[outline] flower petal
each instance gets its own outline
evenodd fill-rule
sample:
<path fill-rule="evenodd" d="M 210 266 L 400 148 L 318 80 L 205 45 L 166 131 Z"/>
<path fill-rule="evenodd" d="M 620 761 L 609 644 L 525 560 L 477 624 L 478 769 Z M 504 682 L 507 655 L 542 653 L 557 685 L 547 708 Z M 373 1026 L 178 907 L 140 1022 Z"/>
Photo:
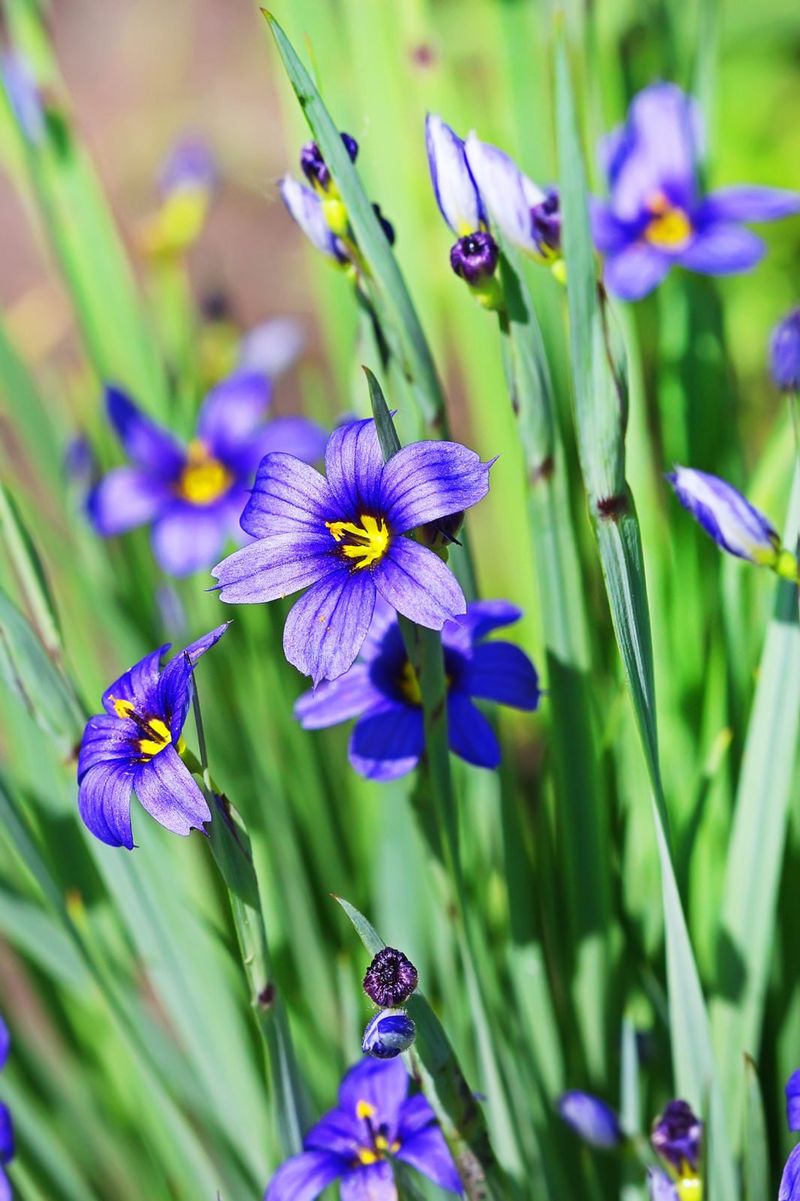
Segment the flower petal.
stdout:
<path fill-rule="evenodd" d="M 307 730 L 324 728 L 344 722 L 366 711 L 385 698 L 374 686 L 370 678 L 369 668 L 364 664 L 356 663 L 343 675 L 303 694 L 295 704 L 294 712 L 302 727 Z"/>
<path fill-rule="evenodd" d="M 561 1095 L 557 1104 L 558 1111 L 566 1123 L 582 1138 L 592 1146 L 600 1148 L 609 1148 L 617 1146 L 623 1138 L 618 1117 L 614 1110 L 601 1099 L 580 1090 L 571 1090 Z"/>
<path fill-rule="evenodd" d="M 150 475 L 138 467 L 123 466 L 111 470 L 91 491 L 87 500 L 87 511 L 96 531 L 105 537 L 118 535 L 153 520 L 163 508 L 171 503 L 173 495 L 165 480 Z"/>
<path fill-rule="evenodd" d="M 357 656 L 369 628 L 375 602 L 375 586 L 369 572 L 344 567 L 331 572 L 312 586 L 295 604 L 288 615 L 284 629 L 283 644 L 286 658 L 303 673 L 311 676 L 315 686 L 322 680 L 335 680 L 349 669 Z"/>
<path fill-rule="evenodd" d="M 790 1076 L 785 1087 L 787 1124 L 790 1131 L 800 1131 L 800 1067 Z"/>
<path fill-rule="evenodd" d="M 433 551 L 401 536 L 392 540 L 388 553 L 373 571 L 374 582 L 381 596 L 401 614 L 428 628 L 441 629 L 445 621 L 466 612 L 466 603 L 460 585 L 450 570 Z"/>
<path fill-rule="evenodd" d="M 436 1120 L 435 1114 L 426 1097 L 421 1093 L 417 1093 L 406 1101 L 402 1108 L 396 1137 L 403 1143 Z"/>
<path fill-rule="evenodd" d="M 218 581 L 220 599 L 227 603 L 262 603 L 290 595 L 338 571 L 339 567 L 328 536 L 290 532 L 270 535 L 244 547 L 226 558 L 212 569 L 212 574 Z"/>
<path fill-rule="evenodd" d="M 124 763 L 118 762 L 98 762 L 82 775 L 79 786 L 78 805 L 80 816 L 86 826 L 95 837 L 110 846 L 123 846 L 131 850 L 134 846 L 130 815 L 130 804 L 133 785 L 133 773 L 129 761 Z"/>
<path fill-rule="evenodd" d="M 264 421 L 271 401 L 271 384 L 263 374 L 255 372 L 237 372 L 211 390 L 203 402 L 198 418 L 197 435 L 208 447 L 214 457 L 228 463 L 237 458 L 252 440 L 257 427 Z"/>
<path fill-rule="evenodd" d="M 409 1076 L 402 1059 L 379 1061 L 366 1057 L 348 1071 L 339 1087 L 339 1106 L 347 1112 L 358 1117 L 359 1101 L 374 1108 L 373 1127 L 385 1124 L 387 1128 L 386 1137 L 391 1144 L 399 1125 L 400 1114 L 408 1092 Z"/>
<path fill-rule="evenodd" d="M 678 466 L 667 478 L 671 484 L 680 503 L 689 511 L 721 548 L 738 557 L 756 562 L 769 563 L 774 559 L 778 535 L 764 515 L 752 506 L 741 493 L 725 480 L 709 473 Z"/>
<path fill-rule="evenodd" d="M 322 475 L 307 464 L 290 454 L 275 452 L 267 455 L 261 461 L 250 499 L 241 516 L 241 527 L 254 538 L 264 538 L 270 535 L 294 532 L 298 534 L 327 534 L 324 523 L 334 516 L 333 510 L 336 503 L 328 483 Z"/>
<path fill-rule="evenodd" d="M 624 137 L 617 142 L 612 159 L 611 205 L 616 215 L 624 220 L 636 220 L 654 195 L 666 193 L 674 204 L 691 209 L 695 191 L 695 165 L 699 156 L 701 128 L 697 103 L 672 83 L 659 83 L 646 88 L 635 97 L 630 107 Z"/>
<path fill-rule="evenodd" d="M 391 1166 L 385 1161 L 378 1162 L 356 1168 L 343 1177 L 340 1190 L 340 1201 L 397 1201 L 397 1191 Z"/>
<path fill-rule="evenodd" d="M 7 1062 L 11 1044 L 11 1034 L 5 1021 L 0 1015 L 0 1070 L 2 1070 Z M 0 1148 L 0 1155 L 3 1153 Z"/>
<path fill-rule="evenodd" d="M 405 1141 L 401 1141 L 401 1147 L 396 1154 L 397 1158 L 407 1163 L 445 1190 L 458 1194 L 463 1194 L 463 1185 L 452 1155 L 441 1131 L 438 1126 L 432 1125 L 418 1131 Z"/>
<path fill-rule="evenodd" d="M 778 1201 L 800 1201 L 800 1143 L 791 1150 L 783 1171 L 779 1189 Z"/>
<path fill-rule="evenodd" d="M 283 201 L 291 216 L 314 246 L 325 255 L 338 261 L 342 258 L 337 241 L 326 220 L 320 199 L 310 188 L 290 176 L 286 176 L 278 183 Z"/>
<path fill-rule="evenodd" d="M 729 222 L 758 222 L 775 220 L 800 213 L 800 193 L 788 190 L 752 185 L 740 185 L 718 189 L 706 197 L 701 207 L 702 217 L 710 221 Z"/>
<path fill-rule="evenodd" d="M 604 267 L 604 281 L 609 291 L 621 299 L 631 301 L 640 299 L 653 290 L 662 280 L 667 273 L 671 265 L 670 257 L 644 242 L 634 242 L 618 253 L 606 259 Z"/>
<path fill-rule="evenodd" d="M 500 747 L 495 734 L 488 720 L 464 694 L 454 690 L 450 692 L 448 699 L 448 737 L 451 751 L 466 761 L 476 766 L 493 769 L 499 765 L 501 758 Z"/>
<path fill-rule="evenodd" d="M 468 604 L 467 613 L 454 620 L 453 625 L 468 630 L 474 642 L 495 630 L 517 622 L 523 615 L 521 609 L 505 600 L 489 600 L 473 601 Z M 452 627 L 447 626 L 442 633 L 446 640 L 448 632 Z"/>
<path fill-rule="evenodd" d="M 490 700 L 523 710 L 534 710 L 538 707 L 540 696 L 537 673 L 530 659 L 518 646 L 500 641 L 488 642 L 475 646 L 471 657 L 467 662 L 464 684 L 465 690 L 473 697 Z"/>
<path fill-rule="evenodd" d="M 198 785 L 181 759 L 173 745 L 168 745 L 149 761 L 138 768 L 134 780 L 134 790 L 142 807 L 163 826 L 172 832 L 181 835 L 188 835 L 192 829 L 203 829 L 203 823 L 211 820 L 211 814 L 207 803 Z"/>
<path fill-rule="evenodd" d="M 140 660 L 110 685 L 103 694 L 102 703 L 107 713 L 116 718 L 114 699 L 131 700 L 135 708 L 147 711 L 155 702 L 160 672 L 160 661 L 170 648 L 171 643 L 166 643 Z"/>
<path fill-rule="evenodd" d="M 217 627 L 176 654 L 165 667 L 159 679 L 157 699 L 157 711 L 164 719 L 169 721 L 170 732 L 173 742 L 177 742 L 184 726 L 192 696 L 193 669 L 198 660 L 215 645 L 226 631 L 230 623 L 228 622 Z"/>
<path fill-rule="evenodd" d="M 389 701 L 369 712 L 358 721 L 351 734 L 348 752 L 349 760 L 354 769 L 366 778 L 383 781 L 398 778 L 414 769 L 424 749 L 424 727 L 422 709 Z"/>
<path fill-rule="evenodd" d="M 267 320 L 254 327 L 242 338 L 239 348 L 238 369 L 242 371 L 258 371 L 273 379 L 285 372 L 299 357 L 305 341 L 303 328 L 299 321 L 285 317 Z"/>
<path fill-rule="evenodd" d="M 647 1174 L 648 1195 L 651 1201 L 679 1201 L 677 1190 L 669 1177 L 659 1169 L 649 1168 Z M 784 1201 L 780 1197 L 778 1201 Z"/>
<path fill-rule="evenodd" d="M 718 224 L 702 229 L 690 244 L 678 257 L 678 262 L 687 269 L 706 274 L 730 274 L 751 269 L 765 254 L 765 244 L 752 232 L 739 226 Z"/>
<path fill-rule="evenodd" d="M 373 419 L 348 422 L 334 430 L 328 442 L 325 454 L 326 478 L 342 516 L 353 517 L 362 513 L 377 513 L 381 493 L 381 481 L 383 470 L 383 459 Z"/>
<path fill-rule="evenodd" d="M 335 1180 L 347 1170 L 347 1164 L 337 1156 L 318 1151 L 308 1151 L 292 1157 L 281 1166 L 273 1177 L 266 1191 L 264 1201 L 313 1201 Z"/>
<path fill-rule="evenodd" d="M 152 535 L 153 552 L 157 561 L 163 570 L 176 577 L 182 577 L 210 567 L 219 556 L 224 544 L 231 523 L 230 510 L 223 500 L 210 505 L 201 507 L 178 501 L 162 514 L 153 526 Z"/>
<path fill-rule="evenodd" d="M 260 462 L 264 455 L 272 453 L 284 453 L 295 457 L 307 463 L 313 463 L 322 460 L 329 435 L 320 425 L 302 416 L 288 416 L 273 419 L 255 441 L 256 463 Z"/>
<path fill-rule="evenodd" d="M 381 482 L 380 497 L 381 508 L 393 534 L 408 532 L 418 526 L 467 509 L 484 498 L 489 490 L 489 464 L 483 463 L 475 452 L 457 443 L 444 441 L 421 441 L 401 448 L 385 465 Z"/>
<path fill-rule="evenodd" d="M 0 1167 L 0 1201 L 13 1201 L 13 1195 L 10 1182 L 7 1175 L 4 1170 Z"/>
<path fill-rule="evenodd" d="M 491 219 L 510 242 L 524 251 L 536 253 L 539 248 L 534 232 L 531 209 L 545 200 L 545 193 L 524 175 L 511 157 L 495 146 L 481 141 L 472 131 L 466 141 L 467 160 L 478 185 L 481 196 Z"/>
<path fill-rule="evenodd" d="M 131 461 L 148 472 L 164 480 L 170 480 L 179 474 L 185 460 L 185 451 L 172 435 L 158 426 L 141 412 L 137 406 L 120 390 L 109 385 L 106 389 L 106 405 L 109 418 L 126 453 Z"/>
<path fill-rule="evenodd" d="M 428 114 L 426 121 L 426 147 L 431 178 L 437 203 L 445 220 L 453 232 L 460 237 L 475 231 L 480 227 L 482 213 L 480 196 L 466 157 L 464 143 L 438 115 Z"/>
<path fill-rule="evenodd" d="M 337 1107 L 325 1114 L 322 1119 L 311 1128 L 304 1139 L 304 1147 L 308 1150 L 319 1150 L 334 1154 L 350 1161 L 356 1158 L 363 1132 L 361 1123 L 354 1115 Z"/>
<path fill-rule="evenodd" d="M 5 1164 L 9 1163 L 14 1157 L 16 1149 L 14 1130 L 11 1114 L 4 1102 L 0 1101 L 0 1163 Z M 0 1181 L 4 1175 L 0 1170 Z M 0 1189 L 0 1200 L 3 1193 Z"/>
<path fill-rule="evenodd" d="M 619 253 L 630 243 L 632 236 L 631 227 L 618 219 L 608 205 L 595 197 L 589 197 L 589 208 L 593 238 L 595 246 L 601 253 L 613 255 Z"/>

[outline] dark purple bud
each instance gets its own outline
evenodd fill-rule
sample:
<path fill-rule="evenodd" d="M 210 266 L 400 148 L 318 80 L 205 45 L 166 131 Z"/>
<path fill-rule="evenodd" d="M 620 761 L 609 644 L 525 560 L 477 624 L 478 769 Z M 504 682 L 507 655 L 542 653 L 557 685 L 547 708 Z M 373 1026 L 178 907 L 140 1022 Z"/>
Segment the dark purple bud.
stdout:
<path fill-rule="evenodd" d="M 478 230 L 459 239 L 452 247 L 450 253 L 450 263 L 455 274 L 473 286 L 490 278 L 496 270 L 499 256 L 496 242 L 488 231 Z"/>
<path fill-rule="evenodd" d="M 373 1002 L 383 1008 L 396 1008 L 403 1005 L 416 989 L 418 981 L 418 971 L 402 952 L 390 947 L 386 947 L 377 953 L 366 972 L 363 982 L 364 991 Z"/>
<path fill-rule="evenodd" d="M 391 247 L 394 245 L 396 236 L 394 228 L 390 221 L 383 215 L 378 204 L 373 204 L 373 210 Z"/>
<path fill-rule="evenodd" d="M 559 253 L 561 249 L 561 216 L 558 190 L 554 188 L 549 188 L 543 201 L 531 209 L 532 232 L 536 241 L 543 253 L 551 252 Z"/>
<path fill-rule="evenodd" d="M 312 186 L 316 186 L 325 192 L 330 184 L 330 173 L 316 142 L 310 141 L 301 147 L 300 158 L 300 168 Z M 341 137 L 350 157 L 351 161 L 355 162 L 358 152 L 358 142 L 348 134 L 342 132 Z"/>
<path fill-rule="evenodd" d="M 667 1105 L 662 1114 L 654 1123 L 651 1132 L 651 1142 L 656 1152 L 680 1174 L 685 1172 L 687 1168 L 693 1172 L 697 1172 L 699 1167 L 703 1125 L 686 1101 L 674 1100 Z"/>
<path fill-rule="evenodd" d="M 800 307 L 788 314 L 773 330 L 770 343 L 770 364 L 773 380 L 780 389 L 786 391 L 800 391 Z"/>

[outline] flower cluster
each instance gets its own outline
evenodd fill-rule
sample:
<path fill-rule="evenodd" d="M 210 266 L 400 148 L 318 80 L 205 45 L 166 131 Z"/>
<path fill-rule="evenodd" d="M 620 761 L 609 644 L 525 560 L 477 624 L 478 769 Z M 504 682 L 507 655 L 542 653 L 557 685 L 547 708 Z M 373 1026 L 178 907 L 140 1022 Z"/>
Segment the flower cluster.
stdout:
<path fill-rule="evenodd" d="M 342 1198 L 395 1201 L 397 1194 L 391 1160 L 398 1160 L 414 1168 L 443 1189 L 461 1196 L 463 1192 L 460 1176 L 428 1101 L 420 1094 L 408 1096 L 409 1076 L 401 1059 L 384 1061 L 366 1058 L 349 1070 L 340 1087 L 337 1107 L 329 1111 L 305 1136 L 303 1152 L 284 1163 L 268 1186 L 264 1201 L 312 1201 L 337 1179 L 342 1181 Z"/>
<path fill-rule="evenodd" d="M 229 537 L 242 541 L 239 519 L 247 501 L 254 475 L 263 455 L 273 451 L 289 452 L 308 462 L 320 458 L 328 437 L 320 427 L 303 417 L 283 417 L 265 423 L 271 399 L 270 382 L 261 371 L 246 370 L 232 375 L 209 392 L 199 412 L 195 437 L 186 445 L 144 415 L 122 391 L 109 387 L 105 395 L 109 419 L 131 463 L 108 472 L 88 497 L 88 512 L 97 532 L 107 537 L 120 534 L 142 524 L 152 524 L 153 551 L 161 568 L 179 577 L 212 566 Z"/>
<path fill-rule="evenodd" d="M 658 285 L 673 265 L 706 274 L 727 274 L 751 269 L 764 254 L 764 244 L 741 223 L 774 220 L 800 212 L 800 193 L 749 185 L 727 187 L 705 195 L 697 184 L 704 136 L 698 104 L 672 83 L 657 83 L 645 89 L 633 99 L 625 124 L 611 133 L 601 144 L 601 160 L 609 185 L 609 200 L 593 202 L 592 219 L 595 244 L 605 256 L 604 280 L 610 292 L 625 300 L 638 300 Z"/>
<path fill-rule="evenodd" d="M 397 618 L 388 605 L 378 605 L 358 661 L 345 675 L 302 696 L 295 706 L 296 715 L 305 729 L 318 729 L 357 717 L 349 745 L 349 760 L 354 769 L 366 777 L 379 780 L 394 779 L 414 769 L 424 751 L 422 696 L 413 665 L 409 659 Z M 537 673 L 529 659 L 516 645 L 502 641 L 486 641 L 487 635 L 520 619 L 521 610 L 505 601 L 470 602 L 464 615 L 445 622 L 442 633 L 447 693 L 448 735 L 452 752 L 477 767 L 496 768 L 500 761 L 500 749 L 494 730 L 473 701 L 488 700 L 529 711 L 537 709 L 540 696 Z"/>
<path fill-rule="evenodd" d="M 426 121 L 426 141 L 429 167 L 436 199 L 443 217 L 458 239 L 451 249 L 450 260 L 454 272 L 467 282 L 479 300 L 488 308 L 501 308 L 500 292 L 494 277 L 499 259 L 498 247 L 490 228 L 492 222 L 511 244 L 539 261 L 555 266 L 561 261 L 560 219 L 558 193 L 554 188 L 544 192 L 522 173 L 510 157 L 496 147 L 480 141 L 474 132 L 464 141 L 437 115 L 429 114 Z"/>
<path fill-rule="evenodd" d="M 363 980 L 363 988 L 368 997 L 381 1007 L 381 1011 L 370 1020 L 365 1030 L 362 1042 L 362 1051 L 378 1059 L 391 1059 L 406 1051 L 413 1043 L 416 1033 L 415 1024 L 403 1007 L 416 989 L 418 982 L 418 971 L 403 953 L 391 947 L 384 947 L 373 958 Z"/>
<path fill-rule="evenodd" d="M 166 644 L 137 663 L 107 688 L 101 699 L 105 713 L 91 717 L 84 731 L 78 759 L 79 812 L 87 828 L 102 842 L 131 849 L 134 845 L 131 825 L 130 802 L 132 790 L 143 808 L 168 830 L 184 836 L 212 818 L 208 805 L 192 774 L 181 758 L 183 729 L 191 703 L 194 666 L 202 655 L 218 642 L 228 625 L 222 625 L 177 653 L 165 668 L 160 669 L 160 660 L 169 648 Z"/>
<path fill-rule="evenodd" d="M 283 634 L 286 659 L 315 682 L 336 679 L 350 668 L 368 636 L 378 594 L 398 612 L 425 627 L 440 630 L 446 621 L 466 611 L 466 602 L 457 581 L 437 554 L 407 536 L 419 526 L 471 507 L 487 494 L 489 465 L 468 449 L 453 442 L 419 442 L 404 447 L 385 464 L 372 419 L 347 423 L 332 433 L 325 451 L 325 477 L 289 453 L 269 453 L 262 460 L 250 499 L 241 517 L 242 528 L 256 540 L 213 568 L 223 602 L 264 603 L 309 588 L 289 613 Z"/>
<path fill-rule="evenodd" d="M 10 1183 L 4 1169 L 14 1157 L 16 1148 L 13 1122 L 10 1111 L 5 1103 L 0 1100 L 0 1201 L 11 1201 L 12 1193 Z M 4 1020 L 0 1015 L 0 1072 L 5 1067 L 10 1049 L 11 1042 L 9 1030 Z"/>

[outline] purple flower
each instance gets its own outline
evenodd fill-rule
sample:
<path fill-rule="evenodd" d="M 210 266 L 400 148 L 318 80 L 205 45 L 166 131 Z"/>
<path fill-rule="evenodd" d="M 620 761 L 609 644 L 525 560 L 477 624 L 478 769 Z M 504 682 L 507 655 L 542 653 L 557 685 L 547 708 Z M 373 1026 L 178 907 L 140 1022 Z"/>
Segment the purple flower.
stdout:
<path fill-rule="evenodd" d="M 721 548 L 733 555 L 763 566 L 775 566 L 780 554 L 780 540 L 777 533 L 764 515 L 756 509 L 731 485 L 717 476 L 689 468 L 677 467 L 667 477 L 679 501 L 696 519 Z"/>
<path fill-rule="evenodd" d="M 403 1009 L 386 1009 L 373 1016 L 366 1026 L 362 1041 L 362 1051 L 366 1054 L 378 1059 L 393 1059 L 408 1050 L 414 1042 L 416 1034 L 416 1025 Z"/>
<path fill-rule="evenodd" d="M 286 621 L 283 644 L 287 660 L 315 681 L 336 679 L 349 669 L 367 636 L 378 593 L 399 612 L 418 624 L 437 630 L 467 607 L 459 584 L 439 556 L 406 536 L 423 523 L 472 506 L 487 494 L 489 465 L 467 448 L 451 442 L 418 442 L 402 448 L 385 466 L 372 419 L 345 424 L 332 433 L 325 452 L 326 478 L 297 458 L 281 453 L 267 454 L 260 465 L 252 495 L 241 517 L 242 529 L 259 540 L 231 555 L 213 569 L 223 602 L 260 604 L 310 588 L 292 609 Z"/>
<path fill-rule="evenodd" d="M 12 1196 L 10 1183 L 4 1169 L 14 1157 L 16 1149 L 13 1121 L 8 1107 L 0 1100 L 0 1201 L 11 1201 Z M 4 1019 L 0 1015 L 0 1071 L 5 1066 L 10 1048 L 10 1035 Z"/>
<path fill-rule="evenodd" d="M 800 1201 L 800 1144 L 793 1148 L 788 1158 L 783 1171 L 779 1188 L 778 1201 Z"/>
<path fill-rule="evenodd" d="M 393 1158 L 403 1161 L 447 1191 L 462 1195 L 462 1184 L 454 1162 L 428 1101 L 421 1095 L 408 1096 L 409 1076 L 401 1059 L 385 1061 L 366 1058 L 349 1071 L 340 1085 L 338 1106 L 326 1114 L 306 1135 L 303 1152 L 288 1160 L 276 1173 L 266 1191 L 265 1201 L 313 1201 L 334 1181 L 341 1180 L 341 1201 L 396 1201 L 397 1194 L 391 1163 Z"/>
<path fill-rule="evenodd" d="M 480 194 L 466 156 L 464 142 L 438 115 L 429 113 L 426 119 L 426 147 L 431 178 L 437 203 L 444 219 L 452 231 L 460 238 L 472 233 L 485 226 L 485 216 Z"/>
<path fill-rule="evenodd" d="M 524 174 L 509 155 L 493 145 L 482 142 L 473 131 L 466 140 L 466 157 L 491 221 L 497 226 L 508 241 L 522 251 L 541 261 L 553 263 L 561 259 L 561 223 L 558 191 L 554 188 L 544 191 Z"/>
<path fill-rule="evenodd" d="M 365 974 L 362 985 L 367 996 L 378 1006 L 393 1008 L 403 1005 L 418 987 L 418 973 L 416 968 L 402 952 L 388 946 L 382 948 L 374 957 Z"/>
<path fill-rule="evenodd" d="M 663 1160 L 675 1170 L 679 1176 L 690 1176 L 696 1174 L 699 1168 L 703 1125 L 686 1101 L 674 1100 L 668 1103 L 660 1117 L 654 1122 L 651 1132 L 651 1142 L 653 1147 Z"/>
<path fill-rule="evenodd" d="M 596 1148 L 613 1148 L 621 1143 L 623 1136 L 618 1117 L 614 1110 L 603 1101 L 593 1095 L 577 1090 L 573 1090 L 562 1094 L 557 1103 L 558 1112 L 564 1120 L 584 1141 Z"/>
<path fill-rule="evenodd" d="M 346 265 L 349 261 L 345 247 L 340 237 L 332 231 L 327 219 L 323 201 L 314 190 L 290 176 L 286 176 L 279 182 L 279 189 L 285 205 L 291 216 L 314 246 L 318 250 L 338 265 Z"/>
<path fill-rule="evenodd" d="M 114 536 L 143 524 L 152 524 L 153 552 L 162 569 L 180 577 L 210 566 L 221 552 L 227 537 L 241 538 L 239 522 L 258 463 L 268 451 L 287 450 L 310 462 L 321 456 L 327 437 L 320 427 L 302 417 L 278 418 L 266 425 L 264 421 L 270 402 L 270 385 L 261 373 L 237 373 L 214 388 L 205 399 L 199 414 L 196 436 L 187 447 L 148 418 L 120 391 L 109 386 L 106 396 L 109 418 L 131 464 L 111 470 L 89 495 L 88 512 L 97 531 L 104 536 Z"/>
<path fill-rule="evenodd" d="M 790 1131 L 800 1131 L 800 1069 L 796 1069 L 789 1078 L 785 1086 L 786 1106 L 787 1123 Z"/>
<path fill-rule="evenodd" d="M 773 330 L 770 343 L 770 363 L 773 380 L 781 390 L 791 392 L 800 390 L 800 308 L 796 308 L 785 317 Z"/>
<path fill-rule="evenodd" d="M 609 182 L 609 202 L 594 201 L 591 213 L 596 246 L 606 257 L 604 279 L 610 291 L 624 300 L 638 300 L 657 286 L 674 264 L 705 274 L 727 274 L 751 269 L 764 254 L 764 243 L 741 225 L 747 221 L 769 221 L 800 212 L 800 193 L 749 185 L 728 187 L 703 196 L 697 178 L 701 149 L 702 125 L 697 104 L 674 84 L 658 82 L 642 91 L 632 100 L 626 123 L 602 141 L 601 157 Z"/>
<path fill-rule="evenodd" d="M 181 735 L 191 702 L 194 663 L 220 639 L 228 624 L 218 627 L 177 654 L 162 671 L 159 661 L 169 648 L 169 643 L 148 655 L 107 688 L 101 700 L 106 713 L 91 717 L 85 728 L 78 758 L 79 812 L 86 826 L 100 841 L 112 846 L 134 847 L 130 813 L 131 791 L 135 792 L 142 807 L 167 829 L 183 836 L 212 818 L 201 790 L 180 757 Z"/>
<path fill-rule="evenodd" d="M 181 190 L 194 190 L 207 193 L 213 190 L 218 180 L 218 169 L 215 157 L 207 143 L 199 137 L 191 136 L 182 139 L 174 145 L 162 167 L 159 177 L 159 191 L 164 199 Z"/>
<path fill-rule="evenodd" d="M 378 610 L 358 664 L 334 683 L 305 694 L 298 701 L 294 711 L 305 729 L 323 728 L 357 716 L 358 720 L 350 737 L 349 757 L 352 767 L 365 777 L 380 780 L 394 779 L 414 769 L 424 750 L 423 714 L 418 683 L 407 656 L 398 622 L 386 607 Z M 488 632 L 519 620 L 520 610 L 501 600 L 470 603 L 465 616 L 445 623 L 442 638 L 448 687 L 447 708 L 450 749 L 471 764 L 495 769 L 500 761 L 500 747 L 491 725 L 475 705 L 474 699 L 484 699 L 526 710 L 535 710 L 540 696 L 536 671 L 527 656 L 512 643 L 483 641 Z"/>

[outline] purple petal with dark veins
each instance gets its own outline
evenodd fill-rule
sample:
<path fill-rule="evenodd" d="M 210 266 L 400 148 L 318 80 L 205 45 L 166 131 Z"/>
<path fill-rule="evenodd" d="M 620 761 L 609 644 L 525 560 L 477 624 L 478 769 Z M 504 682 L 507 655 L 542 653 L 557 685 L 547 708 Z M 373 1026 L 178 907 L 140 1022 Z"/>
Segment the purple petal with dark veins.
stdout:
<path fill-rule="evenodd" d="M 241 516 L 241 527 L 254 538 L 262 538 L 277 534 L 295 533 L 299 536 L 322 534 L 331 539 L 324 522 L 336 519 L 336 502 L 325 478 L 312 467 L 289 454 L 273 452 L 263 458 L 258 470 L 250 499 Z"/>
<path fill-rule="evenodd" d="M 460 586 L 450 570 L 434 552 L 402 536 L 392 540 L 387 555 L 373 570 L 374 582 L 381 596 L 400 613 L 419 624 L 432 629 L 441 629 L 445 621 L 466 611 L 466 603 Z"/>
<path fill-rule="evenodd" d="M 102 762 L 90 768 L 81 779 L 78 795 L 78 807 L 81 818 L 91 833 L 101 841 L 111 846 L 123 846 L 132 850 L 133 842 L 130 815 L 130 806 L 133 783 L 133 773 L 129 762 Z"/>
<path fill-rule="evenodd" d="M 368 630 L 375 603 L 375 586 L 369 571 L 342 567 L 321 578 L 295 604 L 288 615 L 284 630 L 283 644 L 286 658 L 303 673 L 311 676 L 315 686 L 321 681 L 336 679 L 349 669 L 357 656 Z"/>
<path fill-rule="evenodd" d="M 230 555 L 211 570 L 218 582 L 220 599 L 227 603 L 262 603 L 290 595 L 340 570 L 340 562 L 333 551 L 332 540 L 327 534 L 290 532 L 270 535 L 248 545 Z"/>
<path fill-rule="evenodd" d="M 203 823 L 211 820 L 211 814 L 207 803 L 198 785 L 181 759 L 173 745 L 168 745 L 154 756 L 150 761 L 139 766 L 134 778 L 134 790 L 142 807 L 163 826 L 172 832 L 181 835 L 188 835 L 192 829 L 203 829 Z"/>
<path fill-rule="evenodd" d="M 341 723 L 366 712 L 384 699 L 383 694 L 376 689 L 370 678 L 369 668 L 365 664 L 355 663 L 345 674 L 303 694 L 297 701 L 294 708 L 295 715 L 304 729 L 320 729 Z"/>
<path fill-rule="evenodd" d="M 391 1143 L 399 1126 L 400 1114 L 408 1092 L 409 1080 L 408 1072 L 402 1060 L 378 1061 L 366 1057 L 348 1071 L 339 1087 L 339 1105 L 345 1111 L 356 1116 L 359 1100 L 374 1106 L 375 1112 L 373 1122 L 376 1127 L 385 1124 L 387 1128 L 386 1139 Z"/>
<path fill-rule="evenodd" d="M 527 655 L 517 646 L 506 642 L 494 641 L 475 646 L 471 657 L 467 663 L 463 687 L 473 697 L 490 700 L 523 710 L 535 710 L 538 706 L 540 695 L 536 670 Z"/>
<path fill-rule="evenodd" d="M 385 464 L 380 491 L 380 506 L 392 533 L 401 534 L 442 517 L 465 510 L 483 499 L 489 491 L 489 464 L 483 463 L 475 452 L 457 443 L 442 441 L 422 441 L 403 447 Z"/>
<path fill-rule="evenodd" d="M 330 435 L 325 454 L 326 478 L 341 512 L 333 516 L 348 520 L 363 513 L 374 514 L 379 512 L 383 459 L 373 419 L 367 419 L 348 423 L 339 427 Z"/>

